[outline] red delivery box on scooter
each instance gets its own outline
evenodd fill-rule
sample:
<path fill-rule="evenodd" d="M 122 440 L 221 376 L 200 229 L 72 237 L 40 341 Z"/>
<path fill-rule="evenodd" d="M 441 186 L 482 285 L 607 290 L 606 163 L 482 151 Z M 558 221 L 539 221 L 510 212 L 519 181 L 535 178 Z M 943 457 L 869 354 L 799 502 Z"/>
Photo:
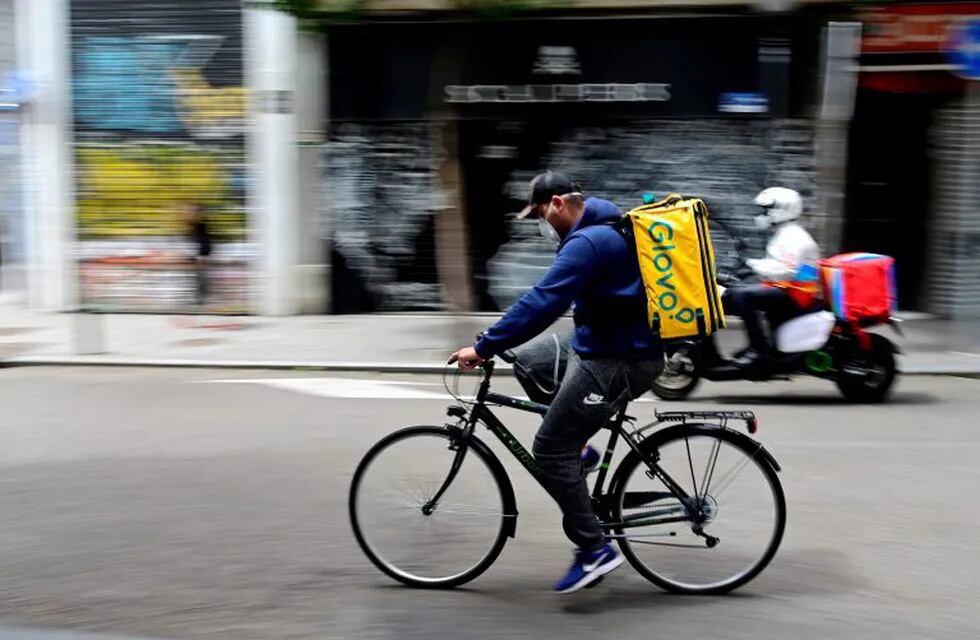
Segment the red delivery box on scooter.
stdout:
<path fill-rule="evenodd" d="M 839 319 L 856 322 L 887 320 L 897 309 L 897 296 L 895 282 L 895 263 L 893 257 L 869 253 L 848 253 L 834 256 L 820 261 L 821 275 L 826 303 Z"/>

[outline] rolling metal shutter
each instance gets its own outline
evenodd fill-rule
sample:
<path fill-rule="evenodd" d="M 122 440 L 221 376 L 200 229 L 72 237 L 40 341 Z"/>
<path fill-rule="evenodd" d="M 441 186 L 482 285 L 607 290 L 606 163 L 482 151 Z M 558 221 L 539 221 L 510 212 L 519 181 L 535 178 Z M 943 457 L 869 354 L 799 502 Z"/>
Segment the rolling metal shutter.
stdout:
<path fill-rule="evenodd" d="M 190 242 L 181 208 L 184 202 L 204 205 L 216 246 L 210 271 L 209 311 L 244 311 L 247 299 L 244 130 L 245 118 L 242 49 L 242 13 L 240 0 L 173 0 L 136 3 L 126 0 L 72 0 L 71 29 L 76 204 L 83 303 L 92 309 L 178 311 L 195 304 L 195 246 Z"/>

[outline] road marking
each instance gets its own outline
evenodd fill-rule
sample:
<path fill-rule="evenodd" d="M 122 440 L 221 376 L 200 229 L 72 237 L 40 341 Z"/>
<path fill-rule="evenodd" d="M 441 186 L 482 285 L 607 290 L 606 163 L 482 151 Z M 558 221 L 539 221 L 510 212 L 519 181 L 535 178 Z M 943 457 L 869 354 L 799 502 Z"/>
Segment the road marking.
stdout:
<path fill-rule="evenodd" d="M 302 378 L 226 379 L 197 381 L 201 383 L 236 384 L 258 384 L 295 392 L 330 398 L 363 399 L 434 400 L 452 400 L 451 396 L 442 390 L 427 389 L 418 387 L 442 387 L 436 383 L 325 377 L 323 378 Z M 643 398 L 633 401 L 647 403 L 656 401 L 651 398 Z M 515 395 L 515 398 L 527 400 L 527 396 Z M 464 394 L 463 399 L 471 399 L 470 394 Z"/>
<path fill-rule="evenodd" d="M 412 383 L 389 381 L 342 378 L 272 378 L 270 379 L 237 379 L 202 381 L 208 383 L 239 384 L 258 384 L 290 391 L 331 398 L 370 399 L 436 399 L 441 400 L 449 398 L 447 394 L 415 388 Z"/>

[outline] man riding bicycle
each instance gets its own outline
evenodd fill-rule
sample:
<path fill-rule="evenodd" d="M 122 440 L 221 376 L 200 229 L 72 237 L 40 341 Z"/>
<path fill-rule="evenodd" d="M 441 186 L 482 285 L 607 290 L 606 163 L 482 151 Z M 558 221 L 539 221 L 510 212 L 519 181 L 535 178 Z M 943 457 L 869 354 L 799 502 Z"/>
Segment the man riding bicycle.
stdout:
<path fill-rule="evenodd" d="M 554 588 L 564 594 L 588 586 L 623 563 L 623 557 L 607 542 L 592 507 L 580 457 L 583 446 L 625 403 L 647 391 L 663 367 L 663 350 L 658 336 L 651 331 L 647 317 L 647 304 L 633 241 L 613 224 L 623 216 L 621 210 L 612 202 L 584 195 L 576 183 L 560 173 L 550 171 L 533 178 L 527 205 L 517 216 L 536 218 L 542 235 L 558 242 L 556 257 L 548 272 L 508 310 L 502 319 L 481 334 L 475 345 L 458 349 L 449 360 L 464 369 L 473 369 L 489 358 L 524 343 L 544 331 L 574 304 L 575 333 L 571 346 L 577 354 L 534 439 L 533 454 L 547 477 L 545 485 L 562 510 L 564 532 L 577 547 L 572 567 Z"/>

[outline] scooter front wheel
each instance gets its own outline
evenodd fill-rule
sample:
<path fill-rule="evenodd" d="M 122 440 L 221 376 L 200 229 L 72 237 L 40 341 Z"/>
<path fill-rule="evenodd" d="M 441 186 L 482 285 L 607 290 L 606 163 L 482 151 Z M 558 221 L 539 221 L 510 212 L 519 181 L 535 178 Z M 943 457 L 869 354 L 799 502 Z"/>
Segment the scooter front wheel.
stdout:
<path fill-rule="evenodd" d="M 701 378 L 699 358 L 694 345 L 681 345 L 667 355 L 664 370 L 654 381 L 652 385 L 652 391 L 659 398 L 666 401 L 678 401 L 687 398 L 697 387 Z"/>

